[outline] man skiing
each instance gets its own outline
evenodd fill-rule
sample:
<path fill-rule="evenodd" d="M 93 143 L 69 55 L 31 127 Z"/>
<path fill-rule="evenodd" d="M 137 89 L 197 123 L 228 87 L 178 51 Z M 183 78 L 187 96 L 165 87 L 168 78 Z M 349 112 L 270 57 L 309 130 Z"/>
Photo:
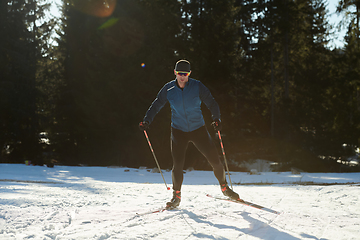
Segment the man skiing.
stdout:
<path fill-rule="evenodd" d="M 181 199 L 181 188 L 183 180 L 183 169 L 188 142 L 192 142 L 195 146 L 206 158 L 212 167 L 216 178 L 219 182 L 223 194 L 235 200 L 240 200 L 239 195 L 230 189 L 226 181 L 225 172 L 224 168 L 218 156 L 217 150 L 205 125 L 204 119 L 201 110 L 201 104 L 203 101 L 211 113 L 213 121 L 212 124 L 216 131 L 221 131 L 220 111 L 217 103 L 211 94 L 208 88 L 199 81 L 188 77 L 191 75 L 190 62 L 186 60 L 179 60 L 176 64 L 174 69 L 175 79 L 165 84 L 149 108 L 142 122 L 139 123 L 140 130 L 147 130 L 155 116 L 168 101 L 170 103 L 171 113 L 171 152 L 173 160 L 172 176 L 173 188 L 173 198 L 167 203 L 167 207 L 175 207 L 179 206 Z"/>

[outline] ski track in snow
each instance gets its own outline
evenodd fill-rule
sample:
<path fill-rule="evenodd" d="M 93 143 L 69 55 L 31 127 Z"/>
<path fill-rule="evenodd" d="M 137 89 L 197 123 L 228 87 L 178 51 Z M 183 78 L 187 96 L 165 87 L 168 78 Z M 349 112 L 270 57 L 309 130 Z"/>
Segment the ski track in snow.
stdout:
<path fill-rule="evenodd" d="M 221 196 L 220 189 L 212 172 L 194 171 L 185 174 L 181 204 L 178 209 L 141 215 L 160 208 L 172 197 L 172 191 L 166 191 L 160 174 L 150 173 L 145 170 L 129 169 L 126 173 L 124 168 L 69 167 L 57 166 L 53 169 L 21 165 L 0 164 L 0 182 L 0 239 L 131 239 L 247 239 L 285 240 L 308 239 L 334 240 L 345 239 L 360 239 L 360 207 L 359 203 L 360 189 L 358 185 L 304 186 L 286 184 L 264 185 L 234 185 L 234 189 L 244 199 L 281 212 L 277 215 L 242 205 L 206 197 L 206 193 Z M 288 175 L 293 178 L 290 173 L 265 173 L 260 176 L 251 176 L 244 173 L 232 173 L 233 182 L 248 180 L 263 182 L 264 177 L 273 179 L 267 181 L 289 181 L 280 178 Z M 342 177 L 344 182 L 360 182 L 360 173 L 343 175 L 331 174 L 306 174 L 306 177 L 322 178 L 325 182 Z M 171 172 L 164 172 L 165 180 L 171 184 Z"/>

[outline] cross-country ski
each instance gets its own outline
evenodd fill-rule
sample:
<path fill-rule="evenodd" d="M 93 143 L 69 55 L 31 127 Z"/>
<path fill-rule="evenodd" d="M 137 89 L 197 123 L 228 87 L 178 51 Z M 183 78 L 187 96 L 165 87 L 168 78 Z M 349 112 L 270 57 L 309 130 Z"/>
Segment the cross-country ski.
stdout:
<path fill-rule="evenodd" d="M 264 207 L 254 203 L 243 200 L 235 200 L 228 198 L 213 196 L 209 194 L 206 194 L 207 197 L 213 198 L 219 200 L 227 201 L 244 205 L 248 206 L 261 210 L 268 212 L 273 213 L 278 215 L 281 214 L 281 213 L 272 209 Z"/>
<path fill-rule="evenodd" d="M 163 207 L 155 210 L 152 210 L 140 213 L 139 214 L 137 211 L 136 216 L 142 216 L 155 213 L 159 213 L 169 210 L 174 210 L 178 208 L 171 207 L 165 206 L 167 207 Z"/>

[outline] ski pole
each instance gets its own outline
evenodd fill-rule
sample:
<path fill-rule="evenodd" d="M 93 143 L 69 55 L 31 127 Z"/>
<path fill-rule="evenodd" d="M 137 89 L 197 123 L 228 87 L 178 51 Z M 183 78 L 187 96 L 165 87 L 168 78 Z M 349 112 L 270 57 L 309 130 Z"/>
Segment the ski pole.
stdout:
<path fill-rule="evenodd" d="M 227 161 L 225 154 L 225 152 L 221 136 L 220 131 L 218 131 L 218 134 L 219 138 L 222 151 L 224 159 L 225 165 L 227 170 L 230 183 L 231 187 L 232 188 L 233 188 L 232 185 L 232 183 L 230 175 L 228 166 Z"/>
<path fill-rule="evenodd" d="M 163 175 L 160 167 L 156 157 L 153 149 L 148 136 L 146 130 L 144 130 L 144 133 L 147 140 L 149 146 L 154 158 L 156 163 L 159 170 L 159 172 L 160 172 L 164 182 L 167 189 L 168 190 L 170 190 L 170 187 L 167 186 L 165 179 Z"/>

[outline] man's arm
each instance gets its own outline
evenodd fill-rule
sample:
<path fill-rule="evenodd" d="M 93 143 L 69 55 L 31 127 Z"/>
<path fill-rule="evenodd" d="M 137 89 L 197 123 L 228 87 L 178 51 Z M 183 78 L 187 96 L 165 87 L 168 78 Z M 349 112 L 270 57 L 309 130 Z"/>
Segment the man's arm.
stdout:
<path fill-rule="evenodd" d="M 199 85 L 199 95 L 202 102 L 204 102 L 204 103 L 210 111 L 212 115 L 212 119 L 214 120 L 218 120 L 222 119 L 220 118 L 221 116 L 219 106 L 211 94 L 209 90 L 205 85 L 200 82 Z"/>
<path fill-rule="evenodd" d="M 159 92 L 156 98 L 152 103 L 147 111 L 145 116 L 143 120 L 144 122 L 148 122 L 150 124 L 153 120 L 156 114 L 163 108 L 167 101 L 167 93 L 166 84 Z"/>

